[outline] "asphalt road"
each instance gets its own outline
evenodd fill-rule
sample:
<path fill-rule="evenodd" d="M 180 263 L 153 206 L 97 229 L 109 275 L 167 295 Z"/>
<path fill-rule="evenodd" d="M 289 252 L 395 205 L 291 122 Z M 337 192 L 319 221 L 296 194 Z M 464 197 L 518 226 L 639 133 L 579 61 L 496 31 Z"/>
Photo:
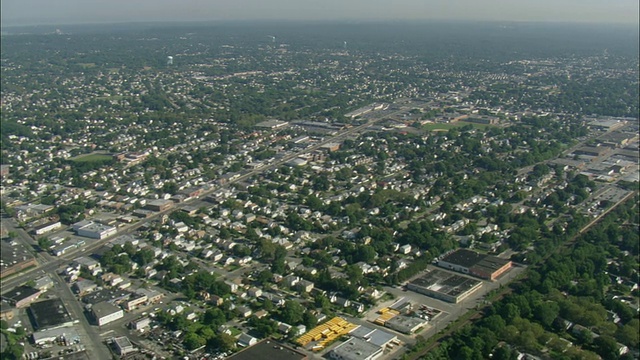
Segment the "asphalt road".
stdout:
<path fill-rule="evenodd" d="M 73 327 L 80 332 L 81 342 L 86 348 L 87 352 L 91 355 L 92 359 L 99 360 L 107 360 L 111 359 L 109 350 L 101 340 L 96 327 L 90 325 L 88 319 L 84 314 L 84 310 L 67 284 L 62 280 L 56 272 L 50 275 L 54 282 L 54 288 L 55 292 L 60 298 L 69 312 L 72 318 L 80 322 Z"/>

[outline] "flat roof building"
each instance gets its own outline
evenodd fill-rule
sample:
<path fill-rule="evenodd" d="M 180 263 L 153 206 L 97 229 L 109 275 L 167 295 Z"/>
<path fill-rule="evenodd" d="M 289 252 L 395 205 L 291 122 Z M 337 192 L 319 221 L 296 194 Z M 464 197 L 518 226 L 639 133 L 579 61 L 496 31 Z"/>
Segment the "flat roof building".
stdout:
<path fill-rule="evenodd" d="M 33 303 L 29 308 L 29 314 L 33 323 L 34 328 L 40 331 L 44 330 L 48 330 L 66 327 L 73 325 L 73 320 L 61 299 L 55 298 Z"/>
<path fill-rule="evenodd" d="M 150 210 L 154 211 L 158 211 L 158 212 L 167 210 L 174 206 L 175 203 L 173 201 L 165 199 L 159 199 L 148 202 L 145 207 Z"/>
<path fill-rule="evenodd" d="M 78 333 L 74 328 L 70 327 L 64 327 L 62 328 L 58 328 L 39 331 L 33 333 L 32 338 L 35 345 L 39 345 L 53 342 L 59 340 L 63 340 L 64 343 L 69 345 L 80 341 L 80 337 Z"/>
<path fill-rule="evenodd" d="M 267 120 L 259 123 L 255 125 L 256 127 L 266 129 L 275 129 L 282 128 L 288 125 L 288 123 L 289 122 L 272 119 L 273 120 Z"/>
<path fill-rule="evenodd" d="M 113 339 L 113 346 L 115 351 L 118 355 L 122 356 L 135 351 L 136 350 L 132 343 L 131 342 L 126 336 L 121 336 L 123 337 L 118 337 Z"/>
<path fill-rule="evenodd" d="M 77 229 L 77 235 L 80 236 L 96 239 L 102 239 L 116 234 L 117 230 L 114 226 L 112 226 L 91 222 Z"/>
<path fill-rule="evenodd" d="M 475 276 L 483 279 L 494 280 L 512 267 L 512 261 L 489 255 L 481 254 L 475 252 L 467 249 L 459 249 L 445 256 L 437 262 L 439 267 Z"/>
<path fill-rule="evenodd" d="M 62 227 L 62 225 L 60 221 L 54 221 L 56 222 L 51 222 L 35 227 L 33 231 L 35 235 L 41 235 L 54 230 L 58 229 Z"/>
<path fill-rule="evenodd" d="M 1 296 L 3 299 L 9 302 L 9 303 L 17 308 L 25 307 L 35 300 L 41 295 L 42 291 L 29 286 L 24 286 L 24 285 L 15 288 Z"/>
<path fill-rule="evenodd" d="M 91 310 L 98 326 L 101 326 L 121 318 L 125 315 L 122 309 L 118 307 L 107 302 L 101 302 L 93 305 Z"/>
<path fill-rule="evenodd" d="M 412 334 L 420 328 L 427 324 L 426 320 L 415 317 L 408 316 L 402 315 L 397 316 L 393 317 L 385 322 L 385 326 L 389 328 L 405 334 Z"/>
<path fill-rule="evenodd" d="M 360 326 L 349 333 L 349 335 L 357 338 L 362 339 L 382 348 L 388 345 L 390 342 L 398 340 L 397 336 L 393 334 L 383 330 L 377 329 L 373 329 L 366 326 Z"/>
<path fill-rule="evenodd" d="M 2 240 L 0 243 L 0 278 L 3 278 L 33 266 L 37 266 L 37 261 L 29 252 L 25 246 L 20 243 Z"/>
<path fill-rule="evenodd" d="M 274 360 L 272 359 L 281 360 L 306 360 L 308 356 L 285 345 L 270 339 L 265 339 L 252 346 L 245 349 L 231 356 L 226 360 Z"/>
<path fill-rule="evenodd" d="M 364 340 L 353 337 L 339 345 L 329 353 L 329 358 L 333 360 L 374 360 L 380 357 L 383 353 L 383 348 Z"/>
<path fill-rule="evenodd" d="M 430 270 L 420 277 L 413 280 L 406 285 L 408 289 L 434 298 L 453 303 L 457 303 L 463 300 L 477 290 L 481 288 L 483 282 L 470 278 L 435 269 Z"/>

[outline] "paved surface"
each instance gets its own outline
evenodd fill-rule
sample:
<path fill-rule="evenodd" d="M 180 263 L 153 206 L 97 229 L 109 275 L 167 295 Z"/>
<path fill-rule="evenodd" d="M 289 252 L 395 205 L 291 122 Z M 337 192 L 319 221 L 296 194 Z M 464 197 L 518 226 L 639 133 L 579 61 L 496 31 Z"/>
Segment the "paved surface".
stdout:
<path fill-rule="evenodd" d="M 54 282 L 54 287 L 52 290 L 60 297 L 72 317 L 80 322 L 74 328 L 77 330 L 81 338 L 81 342 L 85 347 L 91 358 L 97 360 L 107 360 L 111 359 L 109 350 L 101 340 L 96 327 L 89 324 L 89 322 L 80 303 L 76 300 L 75 296 L 67 284 L 54 272 L 51 276 Z"/>

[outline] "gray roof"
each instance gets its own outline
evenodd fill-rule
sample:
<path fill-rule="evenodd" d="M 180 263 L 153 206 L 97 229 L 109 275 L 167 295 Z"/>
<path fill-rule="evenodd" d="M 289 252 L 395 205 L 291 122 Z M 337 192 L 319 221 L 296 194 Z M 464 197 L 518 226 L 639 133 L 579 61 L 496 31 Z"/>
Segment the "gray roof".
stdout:
<path fill-rule="evenodd" d="M 343 360 L 359 360 L 372 357 L 376 354 L 382 352 L 382 348 L 364 340 L 353 337 L 338 346 L 332 351 L 337 355 L 337 357 Z"/>

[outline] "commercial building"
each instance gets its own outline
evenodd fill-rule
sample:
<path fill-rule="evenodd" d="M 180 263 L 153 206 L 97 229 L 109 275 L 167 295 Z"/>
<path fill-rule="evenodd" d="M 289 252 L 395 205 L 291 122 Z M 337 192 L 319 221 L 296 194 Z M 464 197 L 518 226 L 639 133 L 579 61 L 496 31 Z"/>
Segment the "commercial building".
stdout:
<path fill-rule="evenodd" d="M 62 227 L 62 225 L 60 221 L 55 221 L 57 222 L 52 222 L 48 223 L 35 227 L 33 231 L 35 235 L 42 235 L 48 232 L 58 229 Z"/>
<path fill-rule="evenodd" d="M 147 303 L 148 299 L 147 295 L 143 294 L 137 294 L 124 303 L 125 310 L 129 311 L 133 310 L 139 306 L 144 304 Z"/>
<path fill-rule="evenodd" d="M 463 300 L 482 286 L 482 282 L 474 279 L 435 269 L 429 271 L 422 276 L 406 284 L 408 289 L 434 298 L 453 303 L 457 303 Z"/>
<path fill-rule="evenodd" d="M 385 326 L 396 331 L 406 334 L 412 334 L 420 328 L 426 325 L 428 321 L 415 317 L 408 316 L 402 315 L 398 315 L 393 317 L 385 322 Z"/>
<path fill-rule="evenodd" d="M 272 119 L 271 120 L 267 120 L 259 123 L 255 125 L 256 127 L 266 129 L 277 129 L 282 128 L 288 125 L 288 122 Z"/>
<path fill-rule="evenodd" d="M 165 294 L 152 289 L 140 288 L 136 290 L 135 289 L 135 293 L 141 296 L 146 296 L 147 298 L 146 303 L 149 304 L 153 304 L 157 303 L 164 298 Z"/>
<path fill-rule="evenodd" d="M 17 308 L 25 307 L 37 299 L 43 292 L 32 287 L 26 286 L 19 286 L 4 294 L 2 298 Z"/>
<path fill-rule="evenodd" d="M 39 331 L 32 333 L 32 339 L 35 345 L 39 345 L 47 343 L 55 342 L 60 340 L 67 345 L 71 345 L 80 341 L 80 336 L 74 328 L 70 327 L 65 327 L 61 328 L 58 328 Z"/>
<path fill-rule="evenodd" d="M 512 267 L 512 261 L 489 255 L 480 254 L 467 249 L 460 249 L 447 255 L 437 262 L 439 267 L 475 276 L 484 279 L 493 281 Z"/>
<path fill-rule="evenodd" d="M 133 345 L 130 340 L 125 336 L 120 337 L 114 338 L 112 343 L 115 351 L 118 355 L 122 356 L 132 352 L 136 351 L 135 347 Z"/>
<path fill-rule="evenodd" d="M 36 260 L 23 245 L 16 242 L 12 242 L 3 240 L 0 243 L 0 279 L 21 271 L 37 264 Z"/>
<path fill-rule="evenodd" d="M 274 360 L 272 359 L 281 360 L 306 360 L 308 356 L 285 345 L 270 339 L 265 339 L 252 346 L 245 349 L 231 356 L 226 360 Z"/>
<path fill-rule="evenodd" d="M 360 326 L 353 330 L 349 335 L 369 342 L 379 347 L 384 348 L 391 343 L 398 341 L 397 336 L 393 334 L 383 330 L 378 329 L 374 329 L 364 326 Z"/>
<path fill-rule="evenodd" d="M 74 322 L 61 299 L 56 298 L 34 303 L 30 306 L 28 312 L 33 324 L 34 329 L 41 331 L 55 329 L 72 326 Z"/>
<path fill-rule="evenodd" d="M 96 304 L 92 306 L 91 310 L 95 320 L 98 326 L 101 326 L 121 318 L 125 315 L 122 309 L 118 307 L 107 302 L 102 302 Z"/>
<path fill-rule="evenodd" d="M 91 222 L 77 229 L 77 235 L 80 236 L 96 239 L 103 239 L 110 236 L 117 234 L 117 229 L 113 226 L 106 225 L 92 222 Z"/>
<path fill-rule="evenodd" d="M 333 360 L 374 360 L 380 357 L 383 353 L 383 348 L 364 340 L 353 337 L 339 345 L 329 353 L 329 358 Z"/>
<path fill-rule="evenodd" d="M 130 323 L 130 327 L 134 330 L 142 331 L 143 330 L 150 327 L 151 323 L 151 319 L 149 317 L 145 317 L 140 319 L 133 321 Z"/>
<path fill-rule="evenodd" d="M 149 202 L 145 205 L 146 209 L 159 212 L 167 210 L 173 207 L 175 203 L 173 201 L 164 199 L 158 199 Z"/>

